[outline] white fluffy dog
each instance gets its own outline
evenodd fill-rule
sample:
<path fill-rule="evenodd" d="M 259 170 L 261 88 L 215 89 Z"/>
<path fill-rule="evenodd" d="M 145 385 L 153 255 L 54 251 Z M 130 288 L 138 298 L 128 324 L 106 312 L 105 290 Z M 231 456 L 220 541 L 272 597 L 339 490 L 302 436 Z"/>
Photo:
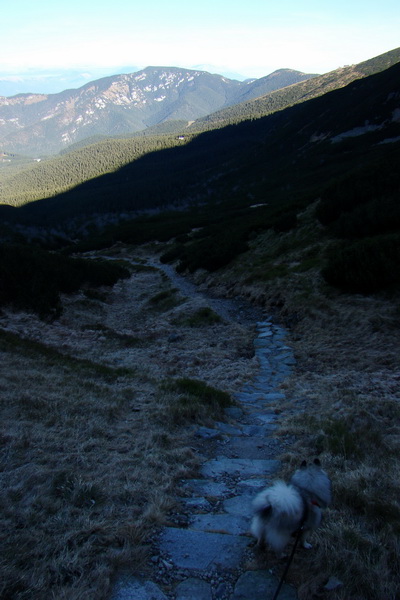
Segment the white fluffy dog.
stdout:
<path fill-rule="evenodd" d="M 280 556 L 292 537 L 301 530 L 300 537 L 303 547 L 308 548 L 312 547 L 306 540 L 307 534 L 319 526 L 322 519 L 322 511 L 331 503 L 331 482 L 327 474 L 321 467 L 320 461 L 316 459 L 309 467 L 306 462 L 295 472 L 288 483 L 277 481 L 257 495 L 253 503 L 254 515 L 251 526 L 251 532 L 257 539 L 259 547 L 266 544 L 275 551 Z"/>

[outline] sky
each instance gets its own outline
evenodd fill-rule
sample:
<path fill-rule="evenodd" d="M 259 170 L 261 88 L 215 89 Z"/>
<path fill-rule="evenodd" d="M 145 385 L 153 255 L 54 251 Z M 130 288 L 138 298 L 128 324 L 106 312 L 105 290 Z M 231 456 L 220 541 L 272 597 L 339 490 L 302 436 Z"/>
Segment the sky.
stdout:
<path fill-rule="evenodd" d="M 22 92 L 52 93 L 80 85 L 103 76 L 135 71 L 148 66 L 173 66 L 202 69 L 239 79 L 263 77 L 280 68 L 289 68 L 308 73 L 324 73 L 345 65 L 361 62 L 400 46 L 400 0 L 242 0 L 127 0 L 69 0 L 63 3 L 52 0 L 14 0 L 2 3 L 0 14 L 0 37 L 2 44 L 0 55 L 0 95 L 11 95 Z"/>

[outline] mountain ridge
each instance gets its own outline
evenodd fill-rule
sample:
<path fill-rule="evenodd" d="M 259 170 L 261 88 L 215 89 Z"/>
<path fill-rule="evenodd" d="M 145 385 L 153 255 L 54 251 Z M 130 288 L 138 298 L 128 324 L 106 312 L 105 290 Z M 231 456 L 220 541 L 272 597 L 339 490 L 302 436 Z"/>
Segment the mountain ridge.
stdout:
<path fill-rule="evenodd" d="M 335 89 L 346 86 L 353 81 L 373 74 L 386 69 L 400 61 L 400 48 L 396 48 L 381 55 L 353 65 L 349 65 L 321 75 L 317 75 L 313 78 L 305 81 L 300 81 L 285 88 L 274 90 L 268 94 L 238 103 L 233 106 L 224 108 L 199 119 L 187 129 L 191 130 L 202 130 L 244 120 L 250 115 L 254 118 L 261 117 L 286 107 L 315 98 Z"/>
<path fill-rule="evenodd" d="M 184 143 L 156 151 L 155 147 L 121 168 L 85 182 L 71 190 L 55 197 L 36 201 L 18 209 L 1 207 L 10 215 L 28 222 L 60 224 L 64 219 L 86 219 L 95 214 L 114 215 L 113 219 L 140 210 L 159 210 L 175 206 L 184 207 L 207 203 L 249 204 L 270 202 L 281 208 L 287 204 L 297 206 L 296 195 L 290 189 L 314 189 L 318 185 L 325 186 L 330 179 L 340 178 L 343 170 L 353 169 L 358 162 L 375 161 L 378 156 L 397 152 L 397 140 L 400 136 L 398 113 L 399 109 L 398 75 L 400 64 L 396 64 L 387 70 L 356 81 L 343 88 L 256 120 L 252 120 L 207 132 Z M 360 128 L 358 135 L 350 137 L 347 133 Z M 374 128 L 365 127 L 366 122 Z M 341 141 L 333 143 L 338 136 Z"/>
<path fill-rule="evenodd" d="M 374 74 L 400 60 L 400 48 L 354 66 L 342 68 L 336 71 L 293 84 L 260 97 L 211 114 L 188 125 L 187 121 L 168 120 L 158 125 L 148 127 L 146 131 L 112 137 L 100 136 L 89 138 L 70 146 L 49 160 L 39 162 L 31 161 L 24 170 L 17 171 L 18 166 L 12 167 L 12 162 L 18 163 L 18 157 L 4 157 L 1 167 L 0 193 L 1 203 L 16 206 L 32 201 L 50 197 L 67 190 L 85 181 L 120 168 L 149 152 L 169 147 L 186 145 L 192 138 L 205 131 L 213 130 L 244 121 L 258 119 L 291 106 L 298 105 L 363 78 L 367 77 L 368 73 Z M 284 70 L 283 75 L 291 74 L 291 70 Z M 265 79 L 274 79 L 274 73 Z M 264 121 L 259 120 L 260 127 Z M 11 163 L 7 167 L 7 159 Z"/>
<path fill-rule="evenodd" d="M 303 80 L 314 76 L 287 69 L 279 70 L 261 79 L 242 82 L 206 72 L 172 67 L 150 67 L 134 73 L 104 77 L 77 88 L 54 94 L 21 94 L 10 97 L 0 97 L 0 146 L 3 151 L 39 155 L 55 153 L 69 145 L 94 135 L 115 135 L 142 130 L 169 120 L 182 120 L 191 121 L 227 106 L 268 92 L 298 80 Z"/>

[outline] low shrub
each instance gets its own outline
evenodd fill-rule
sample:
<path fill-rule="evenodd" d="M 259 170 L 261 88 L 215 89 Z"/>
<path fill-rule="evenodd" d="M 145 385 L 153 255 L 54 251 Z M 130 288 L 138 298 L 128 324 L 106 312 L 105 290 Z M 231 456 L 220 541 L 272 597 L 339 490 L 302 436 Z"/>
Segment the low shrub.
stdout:
<path fill-rule="evenodd" d="M 229 264 L 234 258 L 248 249 L 247 241 L 240 235 L 236 236 L 233 231 L 228 234 L 226 232 L 215 236 L 197 241 L 184 248 L 177 269 L 179 273 L 188 270 L 192 273 L 198 269 L 204 269 L 211 272 L 215 271 Z"/>
<path fill-rule="evenodd" d="M 177 424 L 181 424 L 188 421 L 196 422 L 200 422 L 210 417 L 217 417 L 221 415 L 222 409 L 231 405 L 232 401 L 228 393 L 208 385 L 204 381 L 188 378 L 181 378 L 165 382 L 161 386 L 164 391 L 171 393 L 167 408 L 169 417 Z"/>
<path fill-rule="evenodd" d="M 354 242 L 341 242 L 330 249 L 328 253 L 326 266 L 322 271 L 322 275 L 328 283 L 345 291 L 356 293 L 372 293 L 400 284 L 400 234 L 391 234 L 393 235 L 379 236 L 358 240 Z"/>
<path fill-rule="evenodd" d="M 180 305 L 184 300 L 178 294 L 176 289 L 169 289 L 161 291 L 149 299 L 149 306 L 152 308 L 150 309 L 162 312 L 170 310 L 175 307 Z"/>
<path fill-rule="evenodd" d="M 188 325 L 191 327 L 200 327 L 214 324 L 223 322 L 222 321 L 221 317 L 210 308 L 208 307 L 203 307 L 199 309 L 192 315 L 185 320 L 184 324 Z"/>
<path fill-rule="evenodd" d="M 128 277 L 130 273 L 127 269 L 113 261 L 98 261 L 72 258 L 53 252 L 48 252 L 37 247 L 11 244 L 2 244 L 0 248 L 0 304 L 5 305 L 10 304 L 20 309 L 31 310 L 42 316 L 60 314 L 60 293 L 71 293 L 76 291 L 86 284 L 96 287 L 104 285 L 109 286 L 115 284 L 118 279 Z"/>
<path fill-rule="evenodd" d="M 400 206 L 397 196 L 389 196 L 387 197 L 379 197 L 367 203 L 356 207 L 350 212 L 343 213 L 332 225 L 331 229 L 335 236 L 343 238 L 357 238 L 389 233 L 400 230 Z"/>

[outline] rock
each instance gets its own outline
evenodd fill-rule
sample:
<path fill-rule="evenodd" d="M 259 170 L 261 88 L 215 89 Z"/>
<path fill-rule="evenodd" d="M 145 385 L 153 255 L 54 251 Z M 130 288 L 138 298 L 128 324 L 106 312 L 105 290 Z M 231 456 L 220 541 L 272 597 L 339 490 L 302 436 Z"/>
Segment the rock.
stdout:
<path fill-rule="evenodd" d="M 237 535 L 229 535 L 218 533 L 213 533 L 198 531 L 194 531 L 183 529 L 165 528 L 160 541 L 160 547 L 162 552 L 168 553 L 172 561 L 177 567 L 199 571 L 211 568 L 236 568 L 242 559 L 248 544 L 247 538 Z"/>
<path fill-rule="evenodd" d="M 259 438 L 243 437 L 241 438 L 233 438 L 225 445 L 224 450 L 226 454 L 233 458 L 238 457 L 246 459 L 264 459 L 269 455 L 266 438 L 258 437 Z"/>
<path fill-rule="evenodd" d="M 221 582 L 215 591 L 215 596 L 216 600 L 217 600 L 226 596 L 226 595 L 228 588 L 227 584 L 225 582 Z"/>
<path fill-rule="evenodd" d="M 331 576 L 328 581 L 324 587 L 324 589 L 328 591 L 332 591 L 339 588 L 343 586 L 343 582 L 334 576 Z"/>
<path fill-rule="evenodd" d="M 267 400 L 267 394 L 257 391 L 252 392 L 254 393 L 246 393 L 240 392 L 236 394 L 235 395 L 235 399 L 239 402 L 248 403 L 252 403 L 256 404 Z"/>
<path fill-rule="evenodd" d="M 200 427 L 196 432 L 196 436 L 201 438 L 204 439 L 213 439 L 217 438 L 221 436 L 221 432 L 218 430 L 210 428 L 204 427 Z"/>
<path fill-rule="evenodd" d="M 239 435 L 241 431 L 240 428 L 234 426 L 226 423 L 220 422 L 216 422 L 215 425 L 221 433 L 228 435 Z"/>
<path fill-rule="evenodd" d="M 241 576 L 237 582 L 232 599 L 233 600 L 266 600 L 273 597 L 279 584 L 279 580 L 267 571 L 248 571 Z M 281 589 L 279 595 L 279 600 L 297 600 L 297 595 L 294 589 L 285 583 Z"/>
<path fill-rule="evenodd" d="M 211 532 L 212 533 L 218 532 L 219 533 L 235 535 L 241 535 L 247 532 L 249 528 L 249 521 L 243 515 L 223 514 L 203 514 L 195 516 L 190 525 L 191 530 Z"/>
<path fill-rule="evenodd" d="M 238 407 L 229 407 L 224 409 L 225 414 L 230 417 L 234 419 L 238 419 L 242 418 L 243 414 L 243 409 Z"/>
<path fill-rule="evenodd" d="M 252 507 L 252 503 L 255 496 L 248 494 L 244 494 L 242 495 L 233 497 L 228 499 L 224 501 L 223 506 L 225 511 L 230 515 L 240 516 L 247 517 L 247 529 L 249 526 L 249 520 L 252 515 L 253 510 Z"/>
<path fill-rule="evenodd" d="M 176 588 L 176 600 L 212 600 L 212 596 L 211 587 L 208 583 L 200 579 L 196 578 L 190 578 L 179 584 Z"/>
<path fill-rule="evenodd" d="M 215 482 L 211 480 L 205 479 L 204 480 L 198 479 L 193 479 L 186 482 L 184 487 L 188 488 L 194 492 L 202 496 L 217 497 L 223 496 L 228 490 L 226 484 L 221 482 Z"/>
<path fill-rule="evenodd" d="M 203 465 L 201 471 L 204 476 L 209 476 L 213 477 L 220 476 L 224 474 L 237 474 L 242 477 L 246 477 L 270 474 L 278 470 L 280 463 L 278 460 L 270 459 L 258 459 L 254 460 L 250 459 L 229 458 L 223 456 L 208 461 Z"/>
<path fill-rule="evenodd" d="M 251 494 L 253 498 L 254 495 L 263 489 L 268 485 L 268 479 L 254 478 L 252 479 L 244 480 L 238 483 L 238 490 L 246 492 L 249 496 Z"/>
<path fill-rule="evenodd" d="M 181 500 L 187 510 L 210 511 L 212 507 L 209 501 L 202 497 L 196 497 L 192 498 L 185 498 Z"/>
<path fill-rule="evenodd" d="M 121 579 L 118 583 L 111 597 L 111 600 L 167 600 L 167 598 L 157 585 L 150 581 L 142 581 L 134 577 L 126 579 Z"/>

